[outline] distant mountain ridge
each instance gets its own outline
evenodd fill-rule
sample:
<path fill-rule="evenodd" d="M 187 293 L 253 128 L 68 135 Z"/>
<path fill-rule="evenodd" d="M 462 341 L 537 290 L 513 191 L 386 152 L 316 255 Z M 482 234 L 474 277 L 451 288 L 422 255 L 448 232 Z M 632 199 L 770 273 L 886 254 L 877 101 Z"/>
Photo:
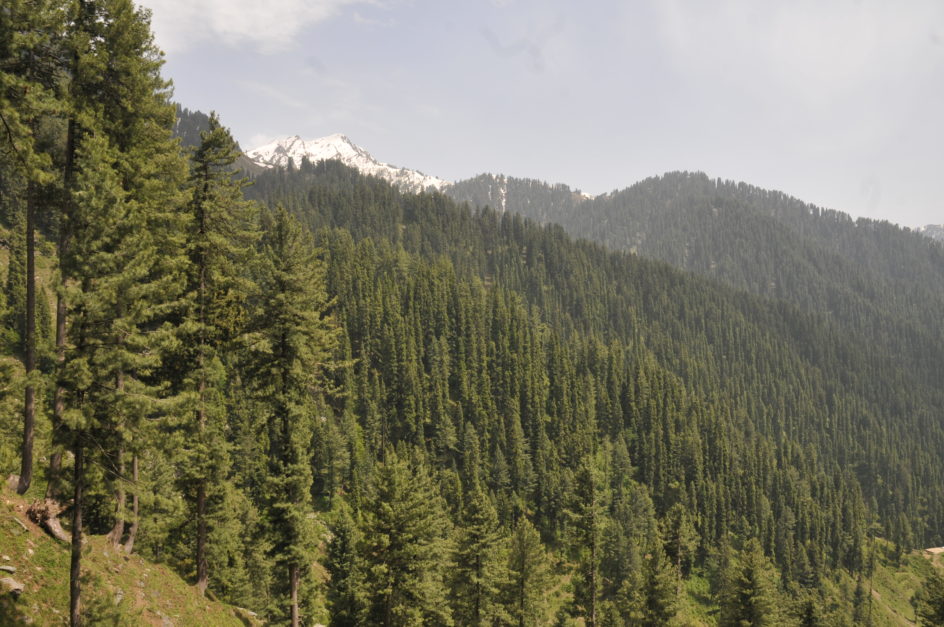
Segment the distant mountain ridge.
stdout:
<path fill-rule="evenodd" d="M 758 188 L 745 183 L 711 178 L 702 173 L 676 172 L 649 178 L 617 191 L 591 198 L 565 185 L 488 173 L 453 183 L 412 170 L 382 163 L 341 133 L 312 140 L 293 135 L 250 150 L 245 155 L 261 169 L 336 160 L 364 174 L 381 178 L 406 192 L 437 190 L 458 202 L 480 208 L 488 206 L 497 212 L 519 214 L 543 224 L 560 224 L 570 235 L 599 242 L 610 249 L 637 253 L 766 297 L 791 301 L 808 312 L 825 313 L 858 329 L 872 344 L 892 350 L 889 329 L 896 329 L 894 336 L 909 338 L 908 358 L 919 364 L 944 344 L 936 316 L 944 306 L 944 254 L 926 238 L 944 240 L 944 227 L 932 225 L 912 231 L 884 221 L 854 219 L 844 212 L 820 208 L 780 192 Z"/>
<path fill-rule="evenodd" d="M 488 176 L 461 182 L 445 192 L 456 200 L 478 206 L 496 206 L 496 188 L 506 209 L 545 224 L 560 224 L 570 235 L 600 243 L 608 248 L 664 261 L 676 267 L 767 297 L 792 303 L 815 315 L 825 315 L 854 331 L 874 351 L 897 355 L 921 376 L 933 377 L 944 349 L 944 336 L 939 321 L 944 305 L 944 249 L 921 233 L 883 221 L 855 219 L 843 212 L 817 207 L 780 192 L 762 189 L 747 184 L 711 178 L 702 173 L 676 172 L 643 180 L 627 188 L 584 201 L 564 186 L 536 185 L 532 182 Z"/>
<path fill-rule="evenodd" d="M 259 166 L 266 168 L 279 167 L 286 168 L 293 164 L 297 169 L 305 158 L 314 163 L 323 160 L 337 160 L 356 169 L 362 173 L 384 179 L 405 191 L 416 192 L 425 191 L 429 189 L 441 190 L 451 184 L 447 181 L 415 170 L 393 166 L 379 161 L 364 149 L 354 144 L 349 138 L 342 134 L 335 134 L 307 141 L 297 135 L 283 138 L 247 151 L 246 156 Z"/>
<path fill-rule="evenodd" d="M 502 175 L 482 174 L 475 177 L 457 182 L 442 191 L 458 202 L 467 202 L 473 206 L 480 207 L 487 206 L 502 213 L 506 212 L 519 213 L 543 223 L 551 222 L 558 223 L 560 217 L 573 214 L 582 203 L 588 202 L 592 198 L 563 184 L 549 184 L 539 180 L 518 178 Z"/>

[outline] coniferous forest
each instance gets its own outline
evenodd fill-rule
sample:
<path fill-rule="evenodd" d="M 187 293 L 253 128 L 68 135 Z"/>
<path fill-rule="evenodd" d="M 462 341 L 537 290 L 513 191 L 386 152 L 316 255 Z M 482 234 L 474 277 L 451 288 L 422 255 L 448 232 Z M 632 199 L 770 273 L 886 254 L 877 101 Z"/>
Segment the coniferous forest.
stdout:
<path fill-rule="evenodd" d="M 944 342 L 939 319 L 944 293 L 944 249 L 886 224 L 850 222 L 843 214 L 814 211 L 788 197 L 693 175 L 668 175 L 596 201 L 582 228 L 565 209 L 583 205 L 567 190 L 546 187 L 529 199 L 530 217 L 489 209 L 470 181 L 465 203 L 438 193 L 409 194 L 333 161 L 248 173 L 236 142 L 219 118 L 176 107 L 144 12 L 127 0 L 12 0 L 0 8 L 0 274 L 0 471 L 29 503 L 29 515 L 70 554 L 68 625 L 105 623 L 100 605 L 91 604 L 86 537 L 103 537 L 110 550 L 168 565 L 202 595 L 251 610 L 264 623 L 300 625 L 871 625 L 876 564 L 903 564 L 914 549 L 944 544 Z M 941 625 L 944 580 L 933 568 L 906 618 Z M 0 605 L 0 618 L 18 616 L 16 602 Z"/>

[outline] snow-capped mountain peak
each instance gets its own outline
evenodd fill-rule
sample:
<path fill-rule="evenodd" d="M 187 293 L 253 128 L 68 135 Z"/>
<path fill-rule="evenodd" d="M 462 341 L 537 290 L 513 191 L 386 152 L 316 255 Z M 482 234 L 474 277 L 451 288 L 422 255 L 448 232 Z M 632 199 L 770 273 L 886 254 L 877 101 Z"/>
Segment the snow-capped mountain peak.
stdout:
<path fill-rule="evenodd" d="M 305 158 L 314 163 L 323 160 L 336 159 L 364 173 L 385 179 L 404 190 L 417 192 L 432 188 L 439 190 L 448 185 L 447 181 L 405 168 L 401 168 L 380 162 L 364 149 L 354 144 L 349 138 L 342 134 L 333 134 L 319 139 L 305 140 L 297 135 L 276 140 L 246 152 L 246 156 L 257 164 L 265 168 L 278 167 L 287 167 L 291 163 L 298 167 Z"/>
<path fill-rule="evenodd" d="M 930 224 L 923 227 L 919 227 L 917 231 L 931 238 L 944 243 L 944 225 L 938 225 Z"/>

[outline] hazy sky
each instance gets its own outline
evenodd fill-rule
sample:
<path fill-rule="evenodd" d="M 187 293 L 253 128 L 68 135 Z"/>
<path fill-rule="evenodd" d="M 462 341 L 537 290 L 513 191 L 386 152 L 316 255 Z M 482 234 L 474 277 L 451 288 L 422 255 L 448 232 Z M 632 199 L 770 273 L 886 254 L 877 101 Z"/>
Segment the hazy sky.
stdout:
<path fill-rule="evenodd" d="M 167 52 L 165 74 L 174 80 L 176 99 L 189 108 L 217 111 L 246 150 L 286 134 L 312 138 L 341 132 L 382 160 L 455 181 L 488 172 L 566 183 L 593 195 L 625 187 L 642 178 L 672 170 L 697 170 L 782 191 L 826 207 L 912 226 L 944 222 L 944 4 L 941 0 L 873 1 L 766 1 L 348 0 L 143 0 L 152 11 L 157 43 Z"/>

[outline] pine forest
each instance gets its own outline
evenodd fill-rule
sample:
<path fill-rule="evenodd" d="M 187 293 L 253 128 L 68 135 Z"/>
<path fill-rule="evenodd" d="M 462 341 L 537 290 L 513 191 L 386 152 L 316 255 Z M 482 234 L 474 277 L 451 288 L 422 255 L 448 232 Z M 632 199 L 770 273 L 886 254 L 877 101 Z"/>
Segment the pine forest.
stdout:
<path fill-rule="evenodd" d="M 248 163 L 223 119 L 177 106 L 144 10 L 127 0 L 6 0 L 0 10 L 0 473 L 6 480 L 0 532 L 2 624 L 149 625 L 141 608 L 94 576 L 99 552 L 137 558 L 186 582 L 189 596 L 229 607 L 233 624 L 611 626 L 944 624 L 944 571 L 921 550 L 944 545 L 944 246 L 905 229 L 810 206 L 783 194 L 690 173 L 672 173 L 590 201 L 562 186 L 485 175 L 441 192 L 412 193 L 331 160 L 263 170 Z M 40 585 L 14 587 L 30 570 L 12 563 L 22 534 L 61 556 L 56 613 L 33 613 Z"/>

